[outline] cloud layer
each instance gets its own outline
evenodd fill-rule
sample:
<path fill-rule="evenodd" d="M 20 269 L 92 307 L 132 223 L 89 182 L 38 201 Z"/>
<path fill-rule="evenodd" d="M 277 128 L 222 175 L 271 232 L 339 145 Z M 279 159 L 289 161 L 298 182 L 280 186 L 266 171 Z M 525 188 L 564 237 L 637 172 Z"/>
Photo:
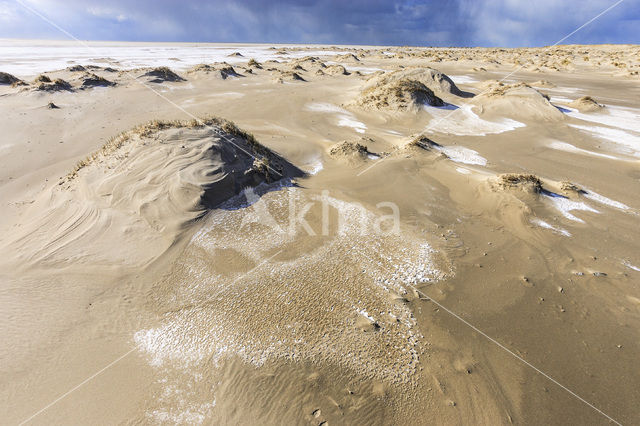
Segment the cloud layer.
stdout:
<path fill-rule="evenodd" d="M 64 34 L 27 9 L 31 7 L 79 39 L 98 40 L 228 42 L 301 43 L 385 45 L 458 46 L 540 46 L 553 44 L 615 3 L 611 0 L 558 1 L 554 0 L 397 0 L 241 0 L 232 2 L 223 0 L 198 1 L 148 0 L 0 0 L 0 38 L 67 38 Z M 640 26 L 640 1 L 626 0 L 566 40 L 565 43 L 638 43 L 638 30 Z"/>

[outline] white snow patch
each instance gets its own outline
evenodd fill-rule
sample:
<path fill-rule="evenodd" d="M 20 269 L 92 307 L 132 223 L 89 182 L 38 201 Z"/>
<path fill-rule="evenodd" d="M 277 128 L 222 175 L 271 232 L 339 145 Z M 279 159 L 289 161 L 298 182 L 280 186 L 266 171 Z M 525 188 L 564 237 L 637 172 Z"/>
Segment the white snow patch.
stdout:
<path fill-rule="evenodd" d="M 616 143 L 625 153 L 640 157 L 640 110 L 636 109 L 616 106 L 607 106 L 603 112 L 591 113 L 581 113 L 574 109 L 569 108 L 567 115 L 578 119 L 587 122 L 599 124 L 601 126 L 589 126 L 577 124 L 569 124 L 573 127 L 590 133 L 601 138 Z"/>
<path fill-rule="evenodd" d="M 632 265 L 631 263 L 627 261 L 623 261 L 622 264 L 628 268 L 638 272 L 640 272 L 640 267 Z"/>
<path fill-rule="evenodd" d="M 484 136 L 488 134 L 497 134 L 513 130 L 520 127 L 524 127 L 526 124 L 510 119 L 504 118 L 499 121 L 488 121 L 481 118 L 473 112 L 471 105 L 463 105 L 454 110 L 447 108 L 437 108 L 429 106 L 424 107 L 430 114 L 434 116 L 425 130 L 433 133 L 437 132 L 457 135 L 462 136 Z"/>
<path fill-rule="evenodd" d="M 471 76 L 465 75 L 449 75 L 450 78 L 457 84 L 468 84 L 477 82 L 480 81 Z"/>
<path fill-rule="evenodd" d="M 571 233 L 566 230 L 561 228 L 555 227 L 539 218 L 535 218 L 531 220 L 531 222 L 536 225 L 546 229 L 549 229 L 557 233 L 567 237 L 571 237 Z"/>
<path fill-rule="evenodd" d="M 455 162 L 473 165 L 479 165 L 483 166 L 487 164 L 487 161 L 484 157 L 480 156 L 478 152 L 465 147 L 459 146 L 434 146 L 434 148 L 442 152 L 448 156 L 451 160 Z"/>
<path fill-rule="evenodd" d="M 345 109 L 330 103 L 310 103 L 304 106 L 306 110 L 316 112 L 337 114 L 338 121 L 336 125 L 343 127 L 350 127 L 359 133 L 364 133 L 367 128 L 365 124 L 357 120 L 353 114 Z"/>
<path fill-rule="evenodd" d="M 601 213 L 599 211 L 591 207 L 583 202 L 574 201 L 570 199 L 561 197 L 548 197 L 548 198 L 555 208 L 561 212 L 567 219 L 581 223 L 585 223 L 583 220 L 573 215 L 571 211 L 577 210 L 586 211 L 597 213 Z"/>
<path fill-rule="evenodd" d="M 629 206 L 617 201 L 610 199 L 592 191 L 585 188 L 586 194 L 583 195 L 588 198 L 601 204 L 608 205 L 608 206 L 623 210 L 628 210 Z"/>
<path fill-rule="evenodd" d="M 617 160 L 622 160 L 624 159 L 614 156 L 600 153 L 588 150 L 582 149 L 568 143 L 557 141 L 552 141 L 548 146 L 553 149 L 559 150 L 572 153 L 588 155 L 593 156 L 610 159 Z"/>
<path fill-rule="evenodd" d="M 307 170 L 306 172 L 311 175 L 315 175 L 320 172 L 324 168 L 323 163 L 319 158 L 312 162 L 307 165 Z"/>
<path fill-rule="evenodd" d="M 640 136 L 635 135 L 630 132 L 623 130 L 614 128 L 597 126 L 588 126 L 573 124 L 568 124 L 570 126 L 589 133 L 598 137 L 615 143 L 618 151 L 625 154 L 636 156 L 640 156 Z"/>
<path fill-rule="evenodd" d="M 465 168 L 461 167 L 457 167 L 456 170 L 458 172 L 466 175 L 471 174 L 471 171 Z"/>

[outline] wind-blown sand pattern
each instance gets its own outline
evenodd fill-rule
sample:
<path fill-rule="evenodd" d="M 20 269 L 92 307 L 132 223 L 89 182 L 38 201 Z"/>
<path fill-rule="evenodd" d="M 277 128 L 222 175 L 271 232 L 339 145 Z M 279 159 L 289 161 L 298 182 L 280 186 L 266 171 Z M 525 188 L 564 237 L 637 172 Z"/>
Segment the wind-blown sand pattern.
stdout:
<path fill-rule="evenodd" d="M 1 167 L 0 273 L 2 400 L 5 422 L 187 424 L 607 424 L 606 415 L 625 425 L 640 422 L 638 356 L 640 352 L 640 210 L 639 46 L 559 46 L 535 49 L 465 49 L 359 46 L 303 46 L 90 43 L 90 53 L 63 42 L 39 42 L 39 56 L 19 57 L 0 41 Z"/>

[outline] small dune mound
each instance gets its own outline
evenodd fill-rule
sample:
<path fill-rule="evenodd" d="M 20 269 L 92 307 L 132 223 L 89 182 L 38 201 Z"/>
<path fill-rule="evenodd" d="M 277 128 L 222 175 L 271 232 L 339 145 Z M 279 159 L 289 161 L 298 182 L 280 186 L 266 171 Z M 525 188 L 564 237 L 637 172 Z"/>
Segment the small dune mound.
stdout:
<path fill-rule="evenodd" d="M 201 120 L 181 121 L 153 121 L 121 134 L 107 142 L 101 149 L 80 162 L 60 184 L 71 183 L 81 175 L 92 174 L 99 168 L 97 176 L 106 172 L 102 169 L 114 170 L 116 174 L 125 169 L 127 176 L 121 176 L 125 180 L 139 179 L 140 185 L 147 181 L 144 175 L 153 161 L 153 157 L 163 156 L 161 169 L 173 164 L 177 171 L 182 170 L 180 179 L 187 178 L 188 184 L 196 184 L 194 179 L 203 180 L 197 184 L 200 188 L 200 205 L 205 208 L 214 208 L 231 195 L 239 192 L 247 186 L 254 186 L 263 181 L 270 182 L 286 177 L 302 176 L 302 172 L 275 153 L 259 143 L 253 136 L 239 129 L 231 122 L 217 118 Z M 134 168 L 140 166 L 140 175 L 136 176 Z M 164 155 L 154 154 L 159 151 L 163 151 Z M 170 173 L 159 169 L 158 173 Z M 185 173 L 185 169 L 190 169 L 190 173 Z"/>
<path fill-rule="evenodd" d="M 55 104 L 53 102 L 49 102 L 47 105 L 47 108 L 50 109 L 59 109 L 59 107 Z"/>
<path fill-rule="evenodd" d="M 140 77 L 147 77 L 150 79 L 148 81 L 152 83 L 177 82 L 185 81 L 185 79 L 181 77 L 177 74 L 167 67 L 158 67 L 160 68 L 155 68 L 141 75 Z"/>
<path fill-rule="evenodd" d="M 239 52 L 234 52 L 230 54 L 229 53 L 228 57 L 244 57 L 244 55 L 243 55 Z"/>
<path fill-rule="evenodd" d="M 503 174 L 498 177 L 498 187 L 505 190 L 518 189 L 530 193 L 539 193 L 543 191 L 542 181 L 536 176 L 532 174 L 524 174 L 510 173 L 508 174 Z"/>
<path fill-rule="evenodd" d="M 230 77 L 240 77 L 242 76 L 238 73 L 236 71 L 232 66 L 223 66 L 218 69 L 219 75 L 222 79 L 226 79 Z"/>
<path fill-rule="evenodd" d="M 558 108 L 551 104 L 548 97 L 529 85 L 525 83 L 506 84 L 501 82 L 489 81 L 483 84 L 484 90 L 469 102 L 479 108 L 478 113 L 503 117 L 520 118 L 526 120 L 555 120 L 562 119 L 563 115 Z"/>
<path fill-rule="evenodd" d="M 358 142 L 348 141 L 342 141 L 332 146 L 329 151 L 330 156 L 339 159 L 366 159 L 370 153 L 365 145 Z"/>
<path fill-rule="evenodd" d="M 393 79 L 389 80 L 382 76 L 382 78 L 373 84 L 369 84 L 365 87 L 356 101 L 356 105 L 366 109 L 397 111 L 417 110 L 421 108 L 426 104 L 434 106 L 444 106 L 445 102 L 434 94 L 434 92 L 419 81 L 407 79 Z"/>
<path fill-rule="evenodd" d="M 116 85 L 116 83 L 106 79 L 102 77 L 92 73 L 85 73 L 81 78 L 82 83 L 81 84 L 81 88 L 104 87 L 108 87 Z"/>
<path fill-rule="evenodd" d="M 569 106 L 576 109 L 580 112 L 593 112 L 598 111 L 606 107 L 603 104 L 599 104 L 596 100 L 589 96 L 584 96 L 569 103 Z"/>
<path fill-rule="evenodd" d="M 473 97 L 472 93 L 467 92 L 460 90 L 448 76 L 438 70 L 430 68 L 408 68 L 385 74 L 376 73 L 377 77 L 373 77 L 371 84 L 375 84 L 378 79 L 382 82 L 389 82 L 404 80 L 410 80 L 419 82 L 428 88 L 438 96 L 455 100 L 455 97 L 461 97 L 466 98 Z"/>
<path fill-rule="evenodd" d="M 309 66 L 315 64 L 322 67 L 325 67 L 325 64 L 321 61 L 319 57 L 310 56 L 306 56 L 295 60 L 290 63 L 294 64 L 298 64 L 304 66 Z"/>
<path fill-rule="evenodd" d="M 199 64 L 194 66 L 187 71 L 187 73 L 204 72 L 210 72 L 216 69 L 212 66 L 207 64 Z"/>
<path fill-rule="evenodd" d="M 253 58 L 248 61 L 247 66 L 251 68 L 262 69 L 262 67 L 260 63 Z"/>
<path fill-rule="evenodd" d="M 34 80 L 34 84 L 43 83 L 51 83 L 52 81 L 49 77 L 43 74 L 39 74 Z"/>
<path fill-rule="evenodd" d="M 277 76 L 275 81 L 278 83 L 284 83 L 285 81 L 300 82 L 306 82 L 306 80 L 297 73 L 293 71 L 279 71 L 279 75 Z"/>
<path fill-rule="evenodd" d="M 73 91 L 71 84 L 64 80 L 59 78 L 52 81 L 50 78 L 44 75 L 41 75 L 36 78 L 35 83 L 35 90 L 42 91 L 48 91 L 52 92 L 59 91 Z"/>
<path fill-rule="evenodd" d="M 88 69 L 84 66 L 80 65 L 75 65 L 67 68 L 67 71 L 74 72 L 82 72 L 87 70 Z"/>
<path fill-rule="evenodd" d="M 423 135 L 419 135 L 414 137 L 401 147 L 406 150 L 413 149 L 431 150 L 435 146 L 439 146 L 438 144 L 430 139 Z"/>
<path fill-rule="evenodd" d="M 24 82 L 18 78 L 8 73 L 2 72 L 0 72 L 0 85 L 12 85 L 14 86 Z"/>
<path fill-rule="evenodd" d="M 172 246 L 192 222 L 213 208 L 238 208 L 232 199 L 246 188 L 304 175 L 301 171 L 276 153 L 261 144 L 251 135 L 237 128 L 233 123 L 216 118 L 202 120 L 182 121 L 154 121 L 137 127 L 112 138 L 99 150 L 78 163 L 76 167 L 56 185 L 36 200 L 36 206 L 28 212 L 31 226 L 15 235 L 16 252 L 22 261 L 43 265 L 70 266 L 81 264 L 88 259 L 97 259 L 107 268 L 115 264 L 119 268 L 146 266 Z M 33 232 L 38 229 L 49 229 L 51 233 Z"/>
<path fill-rule="evenodd" d="M 564 181 L 560 182 L 559 187 L 560 191 L 568 195 L 581 195 L 586 194 L 586 191 L 581 188 L 577 185 L 569 181 Z"/>
<path fill-rule="evenodd" d="M 552 88 L 556 87 L 556 85 L 546 80 L 539 80 L 528 84 L 531 85 L 529 86 L 544 88 Z"/>
<path fill-rule="evenodd" d="M 233 67 L 225 63 L 214 65 L 200 64 L 195 66 L 188 71 L 186 71 L 190 74 L 196 74 L 200 73 L 209 74 L 224 80 L 231 77 L 243 77 Z"/>
<path fill-rule="evenodd" d="M 350 73 L 346 70 L 344 66 L 340 65 L 329 65 L 324 69 L 324 73 L 326 74 L 333 75 L 350 75 Z"/>
<path fill-rule="evenodd" d="M 337 58 L 334 59 L 339 62 L 360 62 L 360 58 L 359 60 L 355 55 L 351 54 L 346 54 L 335 57 Z"/>

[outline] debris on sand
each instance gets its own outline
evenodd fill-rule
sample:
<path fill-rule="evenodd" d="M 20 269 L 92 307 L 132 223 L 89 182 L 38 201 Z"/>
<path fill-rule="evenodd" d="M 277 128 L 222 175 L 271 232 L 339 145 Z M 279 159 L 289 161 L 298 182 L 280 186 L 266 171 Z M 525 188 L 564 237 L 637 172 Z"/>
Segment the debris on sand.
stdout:
<path fill-rule="evenodd" d="M 81 78 L 82 83 L 81 84 L 81 88 L 102 87 L 107 87 L 116 85 L 116 83 L 108 80 L 102 77 L 92 73 L 85 73 Z"/>
<path fill-rule="evenodd" d="M 150 77 L 152 78 L 148 81 L 152 83 L 172 82 L 176 82 L 185 81 L 185 79 L 181 77 L 177 74 L 167 67 L 160 67 L 150 70 L 139 77 Z"/>
<path fill-rule="evenodd" d="M 498 175 L 498 186 L 502 189 L 518 189 L 530 193 L 539 193 L 543 191 L 542 181 L 536 176 L 532 174 L 527 174 L 510 173 Z"/>
<path fill-rule="evenodd" d="M 571 107 L 577 109 L 580 113 L 587 112 L 591 112 L 598 111 L 606 107 L 601 104 L 599 104 L 596 100 L 589 96 L 584 96 L 568 104 Z"/>
<path fill-rule="evenodd" d="M 14 85 L 12 86 L 18 85 L 21 83 L 25 84 L 24 83 L 24 82 L 18 78 L 8 73 L 2 72 L 0 72 L 0 85 Z"/>
<path fill-rule="evenodd" d="M 53 102 L 49 102 L 47 105 L 47 108 L 50 109 L 59 109 L 59 107 L 55 104 Z"/>

